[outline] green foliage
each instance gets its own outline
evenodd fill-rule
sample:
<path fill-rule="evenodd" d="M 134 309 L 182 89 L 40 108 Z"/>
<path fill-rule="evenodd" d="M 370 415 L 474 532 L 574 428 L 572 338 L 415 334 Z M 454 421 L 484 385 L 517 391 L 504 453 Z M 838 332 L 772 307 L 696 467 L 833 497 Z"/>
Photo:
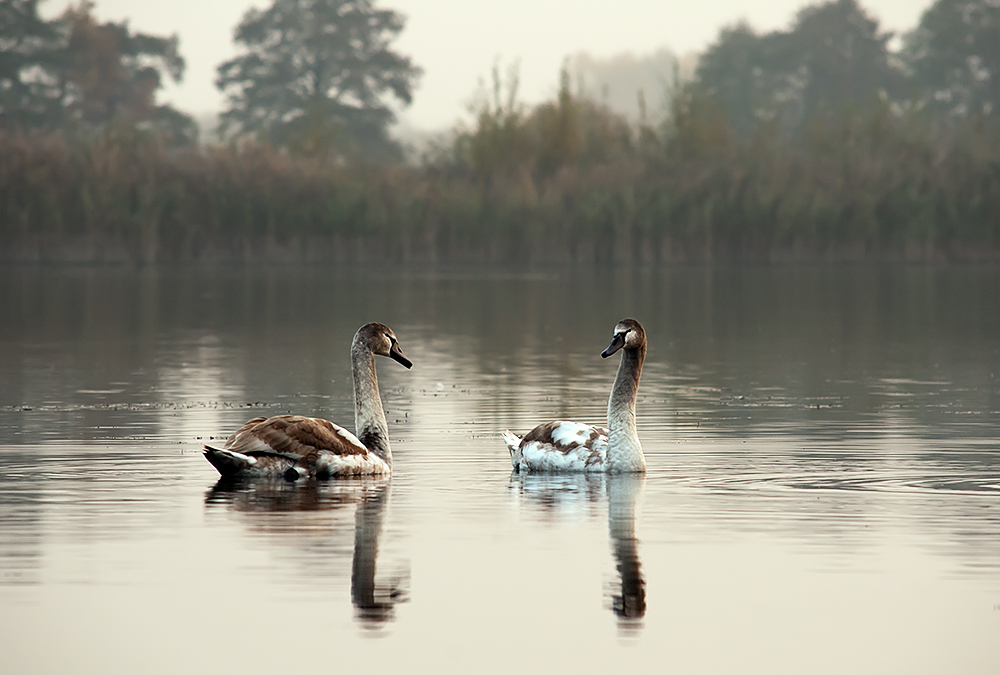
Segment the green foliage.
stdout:
<path fill-rule="evenodd" d="M 519 185 L 534 194 L 536 181 L 546 181 L 564 168 L 613 161 L 634 155 L 632 127 L 625 119 L 593 101 L 571 95 L 569 69 L 565 64 L 559 74 L 559 90 L 555 101 L 542 103 L 529 112 L 517 101 L 518 71 L 516 64 L 509 69 L 505 85 L 501 80 L 498 65 L 492 70 L 492 89 L 487 95 L 483 87 L 470 108 L 475 118 L 475 127 L 458 135 L 455 142 L 455 156 L 458 167 L 466 167 L 481 181 Z"/>
<path fill-rule="evenodd" d="M 55 24 L 42 20 L 38 14 L 38 0 L 0 0 L 0 128 L 28 128 L 56 124 L 60 115 L 58 78 L 54 76 L 58 65 L 64 60 L 60 51 L 61 35 Z"/>
<path fill-rule="evenodd" d="M 814 124 L 826 124 L 858 110 L 870 110 L 903 90 L 903 73 L 892 62 L 887 46 L 890 35 L 879 31 L 877 22 L 869 17 L 854 0 L 834 0 L 803 9 L 789 32 L 779 31 L 759 36 L 744 24 L 725 29 L 699 62 L 694 84 L 714 100 L 718 110 L 729 118 L 729 123 L 739 136 L 746 138 L 758 132 L 760 125 L 769 125 L 791 135 L 800 134 Z"/>
<path fill-rule="evenodd" d="M 533 115 L 539 141 L 539 148 L 537 164 L 539 171 L 544 175 L 551 175 L 561 166 L 573 164 L 579 159 L 582 153 L 581 112 L 579 103 L 573 100 L 570 90 L 570 78 L 568 67 L 564 64 L 560 72 L 560 81 L 557 99 L 554 103 L 547 103 L 538 107 Z"/>
<path fill-rule="evenodd" d="M 739 132 L 733 125 L 728 109 L 721 99 L 694 83 L 686 83 L 675 88 L 671 101 L 670 115 L 666 122 L 665 137 L 671 155 L 686 159 L 707 156 L 717 156 L 728 151 L 735 141 L 734 135 Z M 758 127 L 749 127 L 746 132 Z"/>
<path fill-rule="evenodd" d="M 180 81 L 185 65 L 183 58 L 178 54 L 178 37 L 164 38 L 129 31 L 127 23 L 98 23 L 91 14 L 93 3 L 83 1 L 78 7 L 68 9 L 61 20 L 67 36 L 61 73 L 64 81 L 62 106 L 66 114 L 63 124 L 74 124 L 85 130 L 101 129 L 111 125 L 124 126 L 157 133 L 175 144 L 193 142 L 198 134 L 193 120 L 169 106 L 156 105 L 155 93 L 162 85 L 162 76 L 167 75 L 175 81 Z"/>
<path fill-rule="evenodd" d="M 530 141 L 527 136 L 524 106 L 517 102 L 519 79 L 517 64 L 509 67 L 506 88 L 501 80 L 498 65 L 494 65 L 492 72 L 492 89 L 488 95 L 480 84 L 480 93 L 469 108 L 475 118 L 476 128 L 470 133 L 460 134 L 456 140 L 456 153 L 460 162 L 465 163 L 481 178 L 491 178 L 501 175 L 512 175 L 528 170 L 532 152 Z"/>
<path fill-rule="evenodd" d="M 421 167 L 328 161 L 342 156 L 343 122 L 322 105 L 288 114 L 299 126 L 267 127 L 261 141 L 249 136 L 220 148 L 169 150 L 163 140 L 128 125 L 106 124 L 96 133 L 73 140 L 35 132 L 0 134 L 0 259 L 117 260 L 488 261 L 534 264 L 695 260 L 1000 260 L 1000 133 L 988 96 L 993 71 L 977 70 L 976 105 L 960 110 L 940 96 L 941 81 L 921 91 L 925 101 L 907 103 L 895 59 L 887 56 L 887 37 L 853 0 L 839 0 L 803 10 L 791 30 L 759 36 L 744 25 L 724 30 L 701 63 L 693 81 L 674 86 L 667 121 L 654 126 L 643 115 L 637 124 L 573 92 L 568 68 L 561 69 L 557 96 L 532 108 L 518 101 L 518 68 L 502 77 L 498 66 L 471 107 L 473 121 Z M 987 63 L 985 40 L 973 31 L 964 48 Z M 945 26 L 933 13 L 950 4 L 942 0 L 925 15 L 921 26 Z M 915 64 L 932 62 L 930 49 L 907 52 Z M 933 81 L 928 71 L 912 66 L 923 82 Z M 961 84 L 956 97 L 973 95 Z M 272 137 L 285 132 L 283 148 Z"/>
<path fill-rule="evenodd" d="M 794 71 L 804 73 L 799 91 L 803 118 L 807 120 L 835 116 L 843 111 L 870 110 L 900 90 L 901 72 L 891 65 L 887 45 L 892 34 L 879 32 L 877 21 L 869 17 L 854 0 L 836 0 L 830 3 L 807 7 L 800 12 L 793 28 L 787 35 L 781 36 L 780 59 L 789 79 Z"/>
<path fill-rule="evenodd" d="M 354 259 L 359 241 L 376 252 L 391 248 L 411 221 L 420 187 L 417 178 L 389 168 L 374 172 L 341 169 L 324 162 L 293 157 L 260 144 L 250 143 L 206 149 L 169 149 L 158 138 L 143 134 L 110 132 L 74 141 L 60 135 L 0 135 L 0 256 L 5 259 L 106 261 L 237 260 L 261 258 Z"/>
<path fill-rule="evenodd" d="M 996 118 L 1000 113 L 1000 4 L 989 0 L 939 0 L 924 12 L 917 28 L 906 36 L 903 55 L 913 75 L 913 87 L 921 105 L 937 111 L 960 117 L 981 116 Z"/>
<path fill-rule="evenodd" d="M 217 86 L 228 95 L 229 109 L 221 115 L 222 131 L 229 135 L 250 135 L 307 156 L 327 156 L 338 152 L 352 155 L 399 156 L 399 148 L 386 132 L 394 117 L 386 99 L 390 96 L 405 104 L 411 103 L 413 85 L 421 71 L 409 59 L 391 50 L 389 44 L 403 28 L 404 18 L 395 11 L 375 9 L 372 0 L 275 0 L 267 10 L 249 9 L 237 28 L 235 39 L 245 53 L 219 66 Z"/>
<path fill-rule="evenodd" d="M 196 139 L 197 129 L 192 119 L 170 107 L 156 104 L 155 95 L 165 75 L 179 82 L 184 68 L 176 37 L 164 38 L 129 31 L 127 23 L 98 23 L 92 16 L 93 3 L 85 2 L 70 8 L 58 19 L 47 22 L 38 17 L 36 0 L 0 0 L 0 128 L 18 129 L 63 127 L 77 132 L 90 133 L 114 127 L 129 128 L 161 135 L 173 144 L 191 143 Z"/>
<path fill-rule="evenodd" d="M 1000 259 L 1000 138 L 983 125 L 967 124 L 946 134 L 932 134 L 920 116 L 896 117 L 888 111 L 815 127 L 806 145 L 762 138 L 750 143 L 729 142 L 709 115 L 696 114 L 699 102 L 679 96 L 675 107 L 687 116 L 651 139 L 642 133 L 618 136 L 614 114 L 576 99 L 579 124 L 573 152 L 547 170 L 507 172 L 504 166 L 488 177 L 459 160 L 425 169 L 387 166 L 343 167 L 318 159 L 296 157 L 255 142 L 197 150 L 170 151 L 151 136 L 110 131 L 82 142 L 41 135 L 0 135 L 0 256 L 9 260 L 129 260 L 448 261 L 487 261 L 547 264 L 620 261 L 837 259 Z M 537 165 L 559 143 L 530 145 L 521 167 Z M 526 111 L 517 132 L 529 140 L 537 130 L 538 108 Z M 550 101 L 544 108 L 553 113 L 560 104 Z"/>
<path fill-rule="evenodd" d="M 724 113 L 735 130 L 742 136 L 750 136 L 759 124 L 776 119 L 782 113 L 782 91 L 785 75 L 774 67 L 777 35 L 758 36 L 745 22 L 721 30 L 718 39 L 699 60 L 694 82 L 706 98 L 711 99 L 716 115 Z M 687 101 L 686 106 L 694 104 L 700 107 L 708 105 L 708 101 Z M 695 94 L 690 83 L 683 94 L 689 99 Z M 674 118 L 681 111 L 674 109 Z"/>

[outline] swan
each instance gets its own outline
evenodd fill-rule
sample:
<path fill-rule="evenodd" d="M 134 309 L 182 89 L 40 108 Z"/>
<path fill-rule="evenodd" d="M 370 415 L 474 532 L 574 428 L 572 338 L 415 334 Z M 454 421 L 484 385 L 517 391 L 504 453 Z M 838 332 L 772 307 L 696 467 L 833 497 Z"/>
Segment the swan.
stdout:
<path fill-rule="evenodd" d="M 635 423 L 635 403 L 642 366 L 646 353 L 645 331 L 635 319 L 623 319 L 615 327 L 611 344 L 600 354 L 604 359 L 621 350 L 622 356 L 608 404 L 608 429 L 575 422 L 556 421 L 539 424 L 522 438 L 506 430 L 503 435 L 511 456 L 511 461 L 515 471 L 540 472 L 585 472 L 638 473 L 645 472 L 646 466 Z"/>
<path fill-rule="evenodd" d="M 358 436 L 327 420 L 296 415 L 281 415 L 268 418 L 258 417 L 250 420 L 226 440 L 222 449 L 205 445 L 204 455 L 224 478 L 235 479 L 282 476 L 291 481 L 304 477 L 328 478 L 341 475 L 390 474 L 392 461 L 386 420 L 379 393 L 374 355 L 388 356 L 408 369 L 413 364 L 402 352 L 393 331 L 381 323 L 372 322 L 361 327 L 354 336 L 351 349 L 355 398 L 355 428 Z"/>

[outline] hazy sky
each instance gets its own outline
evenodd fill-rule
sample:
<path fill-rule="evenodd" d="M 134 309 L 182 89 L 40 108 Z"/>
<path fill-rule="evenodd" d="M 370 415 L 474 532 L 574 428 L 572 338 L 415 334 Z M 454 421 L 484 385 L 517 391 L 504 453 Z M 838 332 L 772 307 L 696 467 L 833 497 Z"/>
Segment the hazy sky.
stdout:
<path fill-rule="evenodd" d="M 665 47 L 680 55 L 701 50 L 714 41 L 720 28 L 745 18 L 757 31 L 788 27 L 799 9 L 817 2 L 805 0 L 762 0 L 755 3 L 744 0 L 607 0 L 507 0 L 491 2 L 468 0 L 379 0 L 378 6 L 398 10 L 409 18 L 395 47 L 425 69 L 411 107 L 401 113 L 402 122 L 419 129 L 432 130 L 447 127 L 463 116 L 480 78 L 486 78 L 498 58 L 503 68 L 515 60 L 520 61 L 521 99 L 532 104 L 554 94 L 562 58 L 584 50 L 600 58 L 626 52 L 643 55 Z M 236 54 L 232 41 L 233 30 L 248 7 L 267 7 L 271 0 L 172 0 L 163 3 L 146 0 L 96 0 L 95 15 L 101 20 L 129 20 L 132 30 L 161 35 L 178 34 L 187 69 L 181 86 L 169 85 L 162 97 L 189 114 L 202 115 L 222 108 L 224 100 L 214 85 L 217 65 Z M 859 4 L 880 22 L 882 29 L 902 32 L 914 27 L 932 0 L 861 0 Z M 48 16 L 61 13 L 68 3 L 64 0 L 45 0 L 41 11 Z"/>

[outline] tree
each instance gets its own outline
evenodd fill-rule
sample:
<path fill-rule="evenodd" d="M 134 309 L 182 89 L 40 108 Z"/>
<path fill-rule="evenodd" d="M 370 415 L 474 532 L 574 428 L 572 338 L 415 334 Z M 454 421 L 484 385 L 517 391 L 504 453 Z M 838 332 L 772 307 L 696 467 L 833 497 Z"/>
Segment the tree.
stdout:
<path fill-rule="evenodd" d="M 1000 116 L 1000 4 L 993 0 L 939 0 L 924 12 L 917 28 L 906 36 L 903 55 L 912 72 L 920 102 L 927 107 L 961 117 L 977 115 Z"/>
<path fill-rule="evenodd" d="M 495 63 L 492 70 L 492 88 L 488 92 L 484 82 L 480 81 L 479 91 L 468 107 L 475 119 L 475 128 L 455 138 L 456 154 L 460 162 L 466 162 L 481 179 L 493 179 L 501 175 L 528 174 L 534 150 L 526 129 L 526 117 L 525 106 L 517 100 L 519 85 L 519 64 L 515 63 L 508 67 L 506 84 L 500 78 L 499 63 Z"/>
<path fill-rule="evenodd" d="M 784 40 L 778 56 L 778 69 L 801 76 L 800 91 L 803 116 L 808 119 L 856 110 L 872 110 L 901 89 L 902 73 L 891 65 L 887 44 L 893 34 L 880 32 L 878 22 L 861 9 L 855 0 L 835 0 L 829 3 L 805 8 L 799 13 L 796 24 Z"/>
<path fill-rule="evenodd" d="M 59 60 L 61 34 L 55 25 L 40 18 L 38 14 L 38 0 L 0 0 L 0 127 L 7 128 L 41 126 L 55 122 L 59 115 L 59 92 L 53 72 Z"/>
<path fill-rule="evenodd" d="M 221 116 L 223 134 L 256 134 L 272 143 L 304 154 L 324 156 L 335 150 L 380 155 L 399 155 L 399 146 L 388 137 L 387 127 L 396 118 L 386 99 L 392 97 L 406 105 L 412 101 L 412 89 L 422 70 L 388 47 L 404 26 L 404 18 L 394 11 L 376 9 L 372 0 L 277 0 L 266 10 L 249 9 L 236 30 L 235 39 L 245 53 L 219 66 L 217 85 L 228 96 L 229 108 Z"/>
<path fill-rule="evenodd" d="M 775 42 L 780 39 L 775 33 L 759 37 L 745 22 L 722 29 L 717 40 L 699 60 L 694 82 L 727 114 L 729 122 L 742 137 L 750 136 L 761 122 L 776 118 L 779 114 L 782 74 L 776 71 L 773 54 Z M 696 93 L 687 91 L 689 97 Z"/>
<path fill-rule="evenodd" d="M 85 2 L 70 8 L 58 19 L 46 22 L 37 15 L 38 0 L 0 0 L 0 126 L 7 128 L 45 128 L 66 127 L 79 131 L 91 131 L 122 124 L 168 136 L 177 143 L 196 139 L 197 129 L 192 119 L 168 106 L 155 104 L 155 96 L 165 74 L 179 82 L 184 68 L 176 37 L 164 38 L 129 31 L 127 23 L 98 23 L 92 15 L 93 2 Z"/>
<path fill-rule="evenodd" d="M 164 38 L 130 31 L 126 23 L 98 23 L 91 14 L 93 3 L 83 2 L 77 7 L 68 9 L 61 20 L 66 36 L 63 64 L 59 70 L 64 83 L 62 101 L 68 121 L 84 129 L 99 129 L 114 123 L 157 132 L 178 142 L 195 140 L 198 129 L 192 119 L 169 106 L 156 104 L 155 95 L 166 75 L 179 82 L 186 64 L 178 52 L 178 37 Z"/>
<path fill-rule="evenodd" d="M 568 66 L 565 62 L 560 71 L 560 83 L 556 102 L 539 105 L 533 115 L 538 134 L 538 168 L 543 175 L 550 175 L 561 167 L 575 162 L 582 153 L 581 106 L 580 101 L 573 98 L 570 91 L 570 78 Z"/>
<path fill-rule="evenodd" d="M 722 30 L 718 40 L 700 60 L 695 81 L 727 114 L 732 125 L 743 137 L 758 129 L 762 122 L 777 120 L 788 130 L 801 129 L 805 122 L 829 121 L 857 111 L 870 111 L 901 90 L 902 72 L 893 66 L 887 45 L 892 34 L 879 32 L 877 21 L 868 16 L 854 0 L 834 0 L 828 3 L 807 7 L 800 12 L 792 29 L 759 36 L 744 24 Z"/>

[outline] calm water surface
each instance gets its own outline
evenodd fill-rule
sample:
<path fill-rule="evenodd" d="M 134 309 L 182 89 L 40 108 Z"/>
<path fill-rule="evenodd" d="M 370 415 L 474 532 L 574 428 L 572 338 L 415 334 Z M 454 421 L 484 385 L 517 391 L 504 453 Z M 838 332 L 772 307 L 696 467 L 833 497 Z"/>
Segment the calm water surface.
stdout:
<path fill-rule="evenodd" d="M 196 270 L 11 269 L 0 271 L 0 667 L 3 673 L 260 672 L 282 670 L 402 672 L 618 671 L 698 673 L 997 673 L 1000 662 L 1000 269 L 902 267 L 710 268 L 543 273 L 260 269 Z M 392 325 L 415 368 L 377 362 L 395 458 L 393 479 L 219 486 L 199 446 L 227 435 L 251 416 L 292 412 L 323 416 L 353 429 L 349 347 L 354 330 L 371 319 Z M 638 422 L 650 472 L 644 477 L 513 477 L 500 433 L 559 418 L 601 423 L 618 359 L 600 359 L 618 318 L 642 320 L 651 341 L 638 401 Z"/>

